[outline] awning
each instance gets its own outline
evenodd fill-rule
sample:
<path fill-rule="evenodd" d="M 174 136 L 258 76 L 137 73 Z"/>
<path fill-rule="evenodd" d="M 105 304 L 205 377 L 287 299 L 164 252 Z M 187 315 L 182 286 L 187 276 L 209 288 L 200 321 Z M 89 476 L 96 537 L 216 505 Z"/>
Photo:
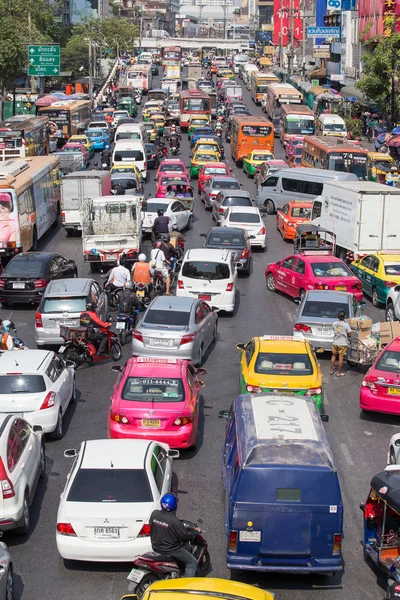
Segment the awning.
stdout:
<path fill-rule="evenodd" d="M 340 93 L 343 97 L 343 98 L 350 97 L 355 97 L 359 103 L 364 104 L 362 105 L 368 106 L 373 105 L 373 102 L 364 96 L 364 94 L 358 89 L 353 86 L 345 86 L 341 88 Z"/>
<path fill-rule="evenodd" d="M 326 68 L 324 67 L 322 68 L 314 69 L 314 70 L 307 73 L 306 76 L 309 79 L 322 79 L 326 78 Z"/>

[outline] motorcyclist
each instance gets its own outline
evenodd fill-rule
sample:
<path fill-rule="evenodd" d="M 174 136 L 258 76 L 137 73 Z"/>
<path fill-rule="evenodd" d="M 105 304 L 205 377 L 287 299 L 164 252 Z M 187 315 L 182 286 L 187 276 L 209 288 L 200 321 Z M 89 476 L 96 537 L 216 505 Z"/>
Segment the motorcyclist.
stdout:
<path fill-rule="evenodd" d="M 136 296 L 133 292 L 133 285 L 131 281 L 125 283 L 123 289 L 117 292 L 117 307 L 120 312 L 123 313 L 132 315 L 136 309 L 138 304 Z"/>
<path fill-rule="evenodd" d="M 162 239 L 160 240 L 162 244 L 162 248 L 161 248 L 164 253 L 166 260 L 170 263 L 173 270 L 175 270 L 175 266 L 176 262 L 179 257 L 179 252 L 175 247 L 175 246 L 170 243 L 170 236 L 168 235 L 166 239 Z"/>
<path fill-rule="evenodd" d="M 125 195 L 126 191 L 122 184 L 118 184 L 115 189 L 116 189 L 115 194 L 116 195 Z"/>
<path fill-rule="evenodd" d="M 101 163 L 103 164 L 107 164 L 107 168 L 110 168 L 112 156 L 112 153 L 108 145 L 103 150 L 101 154 Z"/>
<path fill-rule="evenodd" d="M 154 221 L 152 228 L 152 239 L 153 243 L 155 242 L 157 235 L 163 233 L 167 234 L 169 231 L 169 226 L 170 218 L 164 215 L 164 211 L 160 208 L 157 212 L 158 216 Z"/>
<path fill-rule="evenodd" d="M 184 235 L 178 230 L 178 227 L 175 223 L 172 227 L 172 231 L 170 233 L 170 244 L 177 250 L 179 246 L 183 248 L 185 239 Z"/>
<path fill-rule="evenodd" d="M 140 283 L 144 284 L 148 286 L 149 290 L 151 289 L 152 278 L 154 274 L 154 270 L 148 262 L 146 262 L 146 255 L 143 253 L 141 253 L 138 258 L 138 262 L 133 264 L 131 271 L 132 273 L 132 281 L 135 283 Z"/>
<path fill-rule="evenodd" d="M 150 256 L 150 264 L 152 264 L 154 269 L 161 272 L 166 286 L 166 295 L 170 295 L 170 285 L 171 281 L 168 268 L 168 262 L 164 253 L 163 248 L 163 242 L 157 241 L 154 249 L 152 249 Z"/>
<path fill-rule="evenodd" d="M 86 310 L 80 316 L 80 327 L 87 327 L 87 340 L 94 343 L 99 342 L 97 353 L 99 355 L 107 356 L 107 336 L 104 331 L 111 327 L 111 322 L 103 322 L 98 316 L 95 310 L 95 306 L 93 302 L 89 301 L 86 304 Z M 96 332 L 95 328 L 102 330 Z"/>
<path fill-rule="evenodd" d="M 178 151 L 180 149 L 180 145 L 179 136 L 175 129 L 174 131 L 171 130 L 169 141 L 171 149 L 172 147 L 176 147 Z"/>
<path fill-rule="evenodd" d="M 106 284 L 112 292 L 113 291 L 123 288 L 125 283 L 131 281 L 129 270 L 122 264 L 120 264 L 120 261 L 117 261 L 117 266 L 110 271 L 108 279 Z"/>
<path fill-rule="evenodd" d="M 184 544 L 193 538 L 193 530 L 185 527 L 181 520 L 177 518 L 175 514 L 177 509 L 177 497 L 172 493 L 167 493 L 160 500 L 161 510 L 154 510 L 151 515 L 149 520 L 150 528 L 150 536 L 153 551 L 162 554 L 167 555 L 172 557 L 185 566 L 184 577 L 195 577 L 197 569 L 197 560 L 189 551 L 185 549 Z M 196 527 L 195 531 L 200 532 L 200 529 Z"/>

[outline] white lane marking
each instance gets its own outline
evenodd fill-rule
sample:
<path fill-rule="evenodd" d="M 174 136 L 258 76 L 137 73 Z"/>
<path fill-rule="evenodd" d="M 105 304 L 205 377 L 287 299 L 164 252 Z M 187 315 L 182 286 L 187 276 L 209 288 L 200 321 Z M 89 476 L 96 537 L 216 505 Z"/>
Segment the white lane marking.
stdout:
<path fill-rule="evenodd" d="M 327 395 L 325 392 L 324 397 L 324 405 L 327 406 L 329 405 L 329 400 Z"/>
<path fill-rule="evenodd" d="M 341 443 L 340 446 L 347 463 L 350 465 L 348 466 L 354 466 L 354 464 L 349 451 L 346 444 L 345 443 Z"/>

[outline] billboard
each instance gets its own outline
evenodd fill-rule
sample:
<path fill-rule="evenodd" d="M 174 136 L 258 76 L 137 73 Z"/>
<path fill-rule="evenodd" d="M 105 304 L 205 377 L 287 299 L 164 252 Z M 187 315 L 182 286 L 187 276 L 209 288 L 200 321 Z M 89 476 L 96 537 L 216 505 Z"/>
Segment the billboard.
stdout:
<path fill-rule="evenodd" d="M 291 1 L 294 8 L 294 46 L 298 48 L 302 40 L 303 30 L 303 22 L 300 15 L 300 6 L 301 0 L 274 0 L 274 32 L 273 40 L 275 45 L 287 46 L 289 41 L 288 31 L 291 25 L 290 14 L 289 16 Z"/>

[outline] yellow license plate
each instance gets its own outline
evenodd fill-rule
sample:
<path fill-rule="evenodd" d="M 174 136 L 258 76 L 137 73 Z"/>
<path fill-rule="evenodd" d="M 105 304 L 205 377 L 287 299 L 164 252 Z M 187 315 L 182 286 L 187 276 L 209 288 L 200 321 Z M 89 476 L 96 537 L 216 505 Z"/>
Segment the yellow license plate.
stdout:
<path fill-rule="evenodd" d="M 389 387 L 388 390 L 388 394 L 392 395 L 396 395 L 396 396 L 400 395 L 400 388 L 393 388 Z"/>
<path fill-rule="evenodd" d="M 145 427 L 160 427 L 161 423 L 160 420 L 154 419 L 142 419 L 142 426 Z"/>
<path fill-rule="evenodd" d="M 346 287 L 344 286 L 337 286 L 336 285 L 335 290 L 340 291 L 346 291 Z"/>
<path fill-rule="evenodd" d="M 136 294 L 139 296 L 144 297 L 144 291 L 142 290 L 137 290 Z"/>

